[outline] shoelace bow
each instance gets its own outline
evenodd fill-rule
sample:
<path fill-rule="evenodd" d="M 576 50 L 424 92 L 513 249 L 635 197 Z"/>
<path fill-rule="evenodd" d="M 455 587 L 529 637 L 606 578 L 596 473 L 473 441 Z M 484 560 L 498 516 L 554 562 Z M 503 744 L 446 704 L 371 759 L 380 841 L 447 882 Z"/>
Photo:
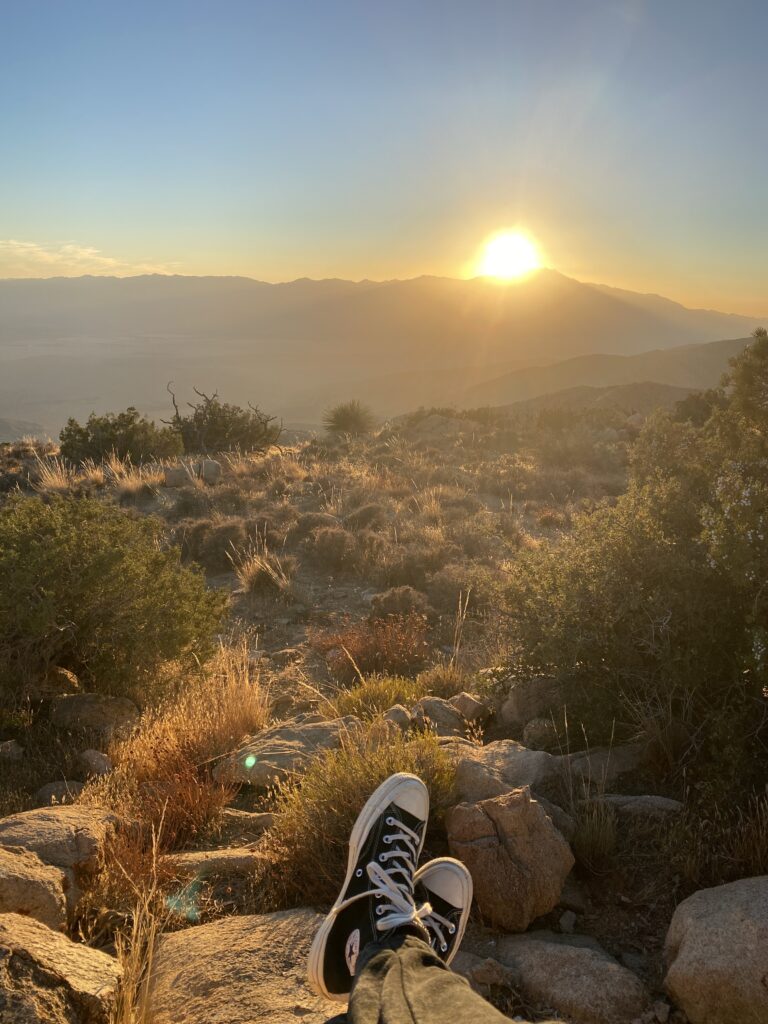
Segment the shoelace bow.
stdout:
<path fill-rule="evenodd" d="M 416 870 L 417 853 L 420 842 L 418 834 L 392 815 L 386 818 L 386 825 L 399 830 L 385 835 L 382 841 L 387 845 L 393 845 L 393 849 L 379 854 L 378 860 L 368 863 L 365 870 L 374 887 L 352 897 L 339 907 L 339 912 L 354 901 L 372 896 L 383 901 L 376 908 L 376 929 L 383 932 L 396 927 L 415 926 L 431 941 L 425 922 L 434 912 L 430 903 L 426 902 L 417 908 L 413 894 L 413 876 Z M 358 869 L 356 873 L 360 877 L 363 869 Z M 391 867 L 383 866 L 392 861 Z"/>

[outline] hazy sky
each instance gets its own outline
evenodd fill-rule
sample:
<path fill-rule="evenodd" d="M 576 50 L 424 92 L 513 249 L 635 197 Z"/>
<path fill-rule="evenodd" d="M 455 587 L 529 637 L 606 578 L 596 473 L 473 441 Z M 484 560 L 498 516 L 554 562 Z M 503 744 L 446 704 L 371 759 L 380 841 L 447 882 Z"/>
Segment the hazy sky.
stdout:
<path fill-rule="evenodd" d="M 330 0 L 130 0 L 0 0 L 0 276 L 145 272 L 243 274 L 267 280 L 315 277 L 383 278 L 466 273 L 484 236 L 501 227 L 521 225 L 538 241 L 547 263 L 575 277 L 669 295 L 687 303 L 761 315 L 768 312 L 768 8 L 766 0 Z"/>

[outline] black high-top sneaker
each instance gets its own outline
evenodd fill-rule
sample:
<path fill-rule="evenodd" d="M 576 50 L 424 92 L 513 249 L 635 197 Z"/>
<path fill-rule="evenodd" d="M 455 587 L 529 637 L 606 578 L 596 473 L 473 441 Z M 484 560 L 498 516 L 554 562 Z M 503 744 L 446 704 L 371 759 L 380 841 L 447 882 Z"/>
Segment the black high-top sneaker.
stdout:
<path fill-rule="evenodd" d="M 473 893 L 473 885 L 471 875 L 463 863 L 452 858 L 446 857 L 433 860 L 422 866 L 414 875 L 414 889 L 417 905 L 427 904 L 431 911 L 422 919 L 430 934 L 429 942 L 436 954 L 448 965 L 458 951 L 468 921 Z"/>
<path fill-rule="evenodd" d="M 309 953 L 308 981 L 315 992 L 329 999 L 346 1001 L 352 985 L 358 955 L 369 942 L 382 940 L 397 928 L 409 928 L 429 941 L 430 935 L 421 920 L 432 910 L 429 906 L 417 908 L 414 901 L 414 876 L 424 840 L 429 810 L 429 797 L 425 784 L 414 775 L 400 773 L 392 776 L 379 786 L 363 807 L 350 836 L 347 874 L 339 895 L 315 937 Z"/>

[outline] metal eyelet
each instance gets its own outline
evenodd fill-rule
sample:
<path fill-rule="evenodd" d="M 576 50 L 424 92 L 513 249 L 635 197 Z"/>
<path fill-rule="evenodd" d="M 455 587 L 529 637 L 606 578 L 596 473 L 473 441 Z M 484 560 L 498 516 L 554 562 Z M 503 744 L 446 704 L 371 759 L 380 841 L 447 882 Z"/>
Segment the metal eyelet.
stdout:
<path fill-rule="evenodd" d="M 363 870 L 362 868 L 358 868 L 355 873 L 356 877 L 360 878 L 361 877 L 363 876 Z"/>
<path fill-rule="evenodd" d="M 450 924 L 452 925 L 449 925 L 449 932 L 450 934 L 454 934 L 456 930 L 456 929 L 455 925 Z"/>
<path fill-rule="evenodd" d="M 378 859 L 380 863 L 384 863 L 385 862 L 387 858 L 386 854 L 380 854 Z"/>
<path fill-rule="evenodd" d="M 448 947 L 447 943 L 443 942 L 440 947 L 442 952 L 443 952 L 447 951 Z"/>
<path fill-rule="evenodd" d="M 383 842 L 388 845 L 392 842 L 392 838 L 387 835 L 383 837 Z"/>
<path fill-rule="evenodd" d="M 376 908 L 376 913 L 379 917 L 380 916 L 384 913 L 385 908 L 382 906 L 380 906 Z"/>
<path fill-rule="evenodd" d="M 390 816 L 386 818 L 386 824 L 391 827 L 394 823 L 394 818 Z"/>

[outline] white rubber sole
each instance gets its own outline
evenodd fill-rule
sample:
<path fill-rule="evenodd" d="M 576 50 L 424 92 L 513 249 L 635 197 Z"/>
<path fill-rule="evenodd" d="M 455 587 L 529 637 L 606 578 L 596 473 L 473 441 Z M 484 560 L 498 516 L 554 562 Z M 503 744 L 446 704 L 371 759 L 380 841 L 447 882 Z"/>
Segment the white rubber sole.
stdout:
<path fill-rule="evenodd" d="M 429 862 L 420 868 L 414 876 L 414 884 L 421 882 L 428 890 L 428 886 L 423 877 L 427 876 L 439 866 L 442 871 L 451 870 L 460 885 L 462 913 L 459 920 L 456 937 L 450 955 L 444 958 L 446 965 L 450 964 L 458 952 L 467 927 L 473 895 L 473 882 L 468 870 L 462 862 L 454 858 L 444 857 Z"/>
<path fill-rule="evenodd" d="M 372 825 L 390 803 L 399 786 L 406 781 L 414 781 L 423 786 L 422 780 L 410 773 L 398 773 L 391 776 L 381 784 L 367 800 L 357 819 L 350 835 L 347 871 L 340 893 L 314 938 L 308 955 L 307 974 L 309 985 L 316 994 L 334 1002 L 348 1002 L 348 994 L 330 993 L 325 987 L 323 979 L 323 965 L 326 942 L 335 921 L 336 913 L 343 902 L 343 894 L 346 892 L 359 857 L 362 844 Z M 417 854 L 417 862 L 421 852 L 426 832 L 426 827 Z"/>

